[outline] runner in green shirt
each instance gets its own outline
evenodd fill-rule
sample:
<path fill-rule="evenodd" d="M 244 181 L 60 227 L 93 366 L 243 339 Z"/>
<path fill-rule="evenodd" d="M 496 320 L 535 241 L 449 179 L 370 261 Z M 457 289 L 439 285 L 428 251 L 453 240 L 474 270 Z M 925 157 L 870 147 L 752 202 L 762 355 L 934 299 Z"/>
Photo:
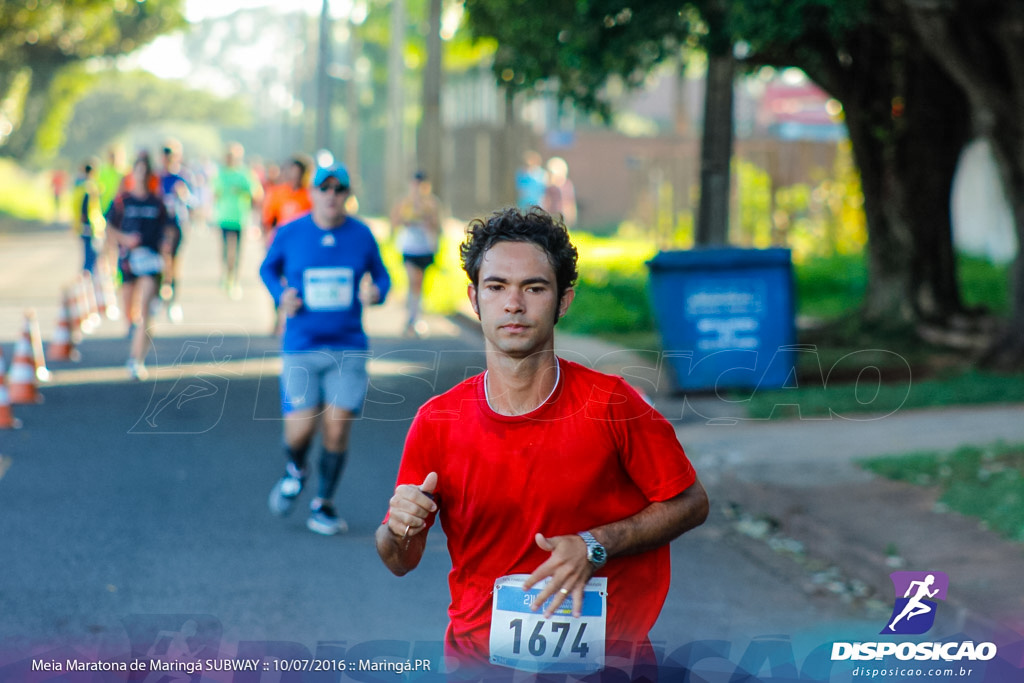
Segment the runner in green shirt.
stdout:
<path fill-rule="evenodd" d="M 217 222 L 221 229 L 223 242 L 222 263 L 224 268 L 222 282 L 232 299 L 238 299 L 242 296 L 238 276 L 238 270 L 242 241 L 242 231 L 250 222 L 253 202 L 261 198 L 262 188 L 257 178 L 243 163 L 244 150 L 241 144 L 231 143 L 228 148 L 224 164 L 219 170 L 214 182 L 215 206 Z"/>

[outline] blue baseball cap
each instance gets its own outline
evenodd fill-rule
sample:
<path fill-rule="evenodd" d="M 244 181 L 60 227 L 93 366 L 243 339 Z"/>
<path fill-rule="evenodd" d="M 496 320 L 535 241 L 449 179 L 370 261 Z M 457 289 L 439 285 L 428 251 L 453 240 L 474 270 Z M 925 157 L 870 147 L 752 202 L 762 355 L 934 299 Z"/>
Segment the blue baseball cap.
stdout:
<path fill-rule="evenodd" d="M 318 167 L 313 180 L 313 185 L 318 188 L 329 178 L 334 177 L 344 188 L 350 188 L 349 173 L 343 164 L 337 163 L 324 167 Z"/>

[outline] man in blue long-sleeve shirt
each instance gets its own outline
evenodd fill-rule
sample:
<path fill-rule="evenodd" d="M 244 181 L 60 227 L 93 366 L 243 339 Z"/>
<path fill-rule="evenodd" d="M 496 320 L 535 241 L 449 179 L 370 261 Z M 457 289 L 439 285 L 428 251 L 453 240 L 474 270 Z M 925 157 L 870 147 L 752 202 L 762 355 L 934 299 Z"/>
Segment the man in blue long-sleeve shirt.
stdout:
<path fill-rule="evenodd" d="M 272 513 L 282 517 L 291 511 L 305 484 L 307 453 L 318 426 L 322 424 L 322 449 L 318 467 L 318 490 L 310 505 L 307 528 L 328 536 L 348 529 L 334 511 L 332 499 L 346 462 L 351 425 L 361 410 L 367 387 L 368 340 L 362 325 L 362 306 L 383 303 L 390 287 L 390 278 L 380 256 L 378 244 L 367 225 L 346 214 L 345 203 L 349 196 L 349 176 L 344 166 L 337 164 L 317 169 L 312 190 L 312 211 L 280 228 L 260 269 L 261 278 L 286 319 L 282 348 L 281 389 L 287 462 L 285 475 L 275 484 L 268 501 Z M 368 273 L 373 285 L 359 287 Z"/>

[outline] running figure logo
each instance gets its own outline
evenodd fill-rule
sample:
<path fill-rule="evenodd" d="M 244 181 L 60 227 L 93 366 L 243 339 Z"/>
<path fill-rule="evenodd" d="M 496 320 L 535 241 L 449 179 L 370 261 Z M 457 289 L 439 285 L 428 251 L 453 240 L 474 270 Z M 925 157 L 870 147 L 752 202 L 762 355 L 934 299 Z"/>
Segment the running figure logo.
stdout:
<path fill-rule="evenodd" d="M 893 582 L 896 597 L 892 614 L 886 627 L 881 633 L 912 635 L 925 633 L 933 626 L 936 614 L 937 603 L 934 598 L 945 600 L 949 581 L 946 573 L 935 571 L 921 572 L 902 571 L 893 573 L 889 576 Z"/>

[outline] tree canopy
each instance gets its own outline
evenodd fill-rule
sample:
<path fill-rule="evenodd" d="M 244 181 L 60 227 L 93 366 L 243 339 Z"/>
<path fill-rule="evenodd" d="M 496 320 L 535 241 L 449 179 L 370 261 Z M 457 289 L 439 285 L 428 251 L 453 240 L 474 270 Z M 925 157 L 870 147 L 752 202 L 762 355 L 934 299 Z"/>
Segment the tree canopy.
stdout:
<path fill-rule="evenodd" d="M 31 0 L 16 2 L 0 0 L 0 101 L 7 101 L 12 132 L 0 149 L 0 153 L 24 159 L 33 148 L 41 125 L 60 126 L 66 121 L 53 121 L 57 113 L 69 114 L 68 98 L 80 94 L 81 90 L 66 85 L 54 87 L 60 73 L 76 63 L 100 57 L 113 57 L 131 52 L 161 34 L 185 25 L 182 0 L 68 0 L 61 2 L 50 0 Z M 26 75 L 28 85 L 20 91 L 15 87 Z"/>
<path fill-rule="evenodd" d="M 559 99 L 570 100 L 584 109 L 597 112 L 606 118 L 612 113 L 603 89 L 610 78 L 619 77 L 630 86 L 638 86 L 653 67 L 676 55 L 687 45 L 694 45 L 702 30 L 698 13 L 679 3 L 657 0 L 641 3 L 627 3 L 620 0 L 595 0 L 588 2 L 561 0 L 537 4 L 522 0 L 466 0 L 471 32 L 478 38 L 491 38 L 497 42 L 493 68 L 499 81 L 514 89 L 530 92 L 553 92 Z"/>
<path fill-rule="evenodd" d="M 109 72 L 96 76 L 89 90 L 77 102 L 66 129 L 67 133 L 63 146 L 63 154 L 73 159 L 83 159 L 98 152 L 98 145 L 105 141 L 113 140 L 133 126 L 144 126 L 165 121 L 187 121 L 192 124 L 211 123 L 224 127 L 244 128 L 252 122 L 251 112 L 239 98 L 222 98 L 206 91 L 194 89 L 179 81 L 163 80 L 146 71 L 123 72 Z"/>
<path fill-rule="evenodd" d="M 949 199 L 957 161 L 965 144 L 976 134 L 991 136 L 1006 177 L 1008 197 L 1024 197 L 1024 137 L 1018 103 L 1024 100 L 1016 68 L 1024 57 L 1024 10 L 1020 3 L 906 0 L 755 0 L 629 3 L 621 0 L 555 1 L 541 4 L 500 0 L 467 0 L 473 34 L 498 41 L 494 68 L 497 79 L 519 90 L 549 92 L 607 117 L 610 113 L 603 89 L 614 77 L 635 85 L 657 63 L 697 45 L 711 53 L 733 45 L 742 69 L 765 65 L 799 67 L 841 103 L 862 180 L 869 235 L 869 283 L 862 320 L 874 324 L 911 326 L 921 335 L 966 345 L 979 344 L 986 326 L 973 311 L 965 310 L 960 298 L 951 235 Z M 1024 285 L 1016 284 L 1010 327 L 1024 340 Z M 1024 237 L 1024 207 L 1015 206 L 1019 236 Z M 972 126 L 977 120 L 1004 122 L 985 131 Z M 1024 259 L 1018 257 L 1016 282 L 1024 282 Z M 1003 93 L 1001 106 L 983 93 Z"/>

